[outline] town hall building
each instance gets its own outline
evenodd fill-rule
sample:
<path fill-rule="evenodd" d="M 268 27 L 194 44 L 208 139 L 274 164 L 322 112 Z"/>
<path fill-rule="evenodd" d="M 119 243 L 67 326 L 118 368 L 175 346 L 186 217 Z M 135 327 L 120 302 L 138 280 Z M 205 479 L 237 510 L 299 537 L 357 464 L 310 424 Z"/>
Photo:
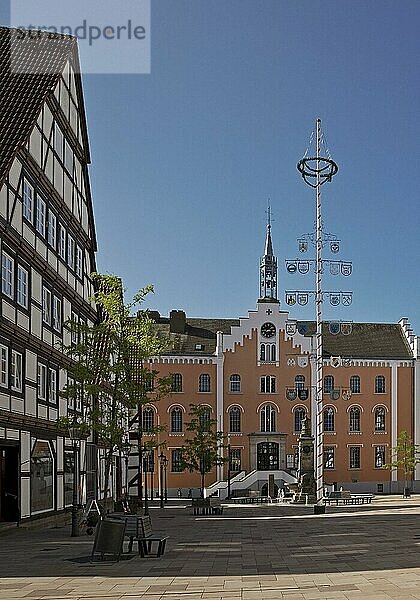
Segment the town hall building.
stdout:
<path fill-rule="evenodd" d="M 180 449 L 185 439 L 190 403 L 206 406 L 229 445 L 229 463 L 214 469 L 207 477 L 207 492 L 226 497 L 228 476 L 232 495 L 243 495 L 252 490 L 266 491 L 269 474 L 274 474 L 276 489 L 296 479 L 298 441 L 304 417 L 310 417 L 315 436 L 316 408 L 315 322 L 298 321 L 287 311 L 282 309 L 277 292 L 277 260 L 273 251 L 270 222 L 268 222 L 264 254 L 260 263 L 260 294 L 256 308 L 245 317 L 232 319 L 190 318 L 181 310 L 173 310 L 167 318 L 151 310 L 156 329 L 172 339 L 172 348 L 168 353 L 152 360 L 151 367 L 159 372 L 159 376 L 172 375 L 172 394 L 143 410 L 143 431 L 153 424 L 164 426 L 166 431 L 159 434 L 159 442 L 165 444 L 168 461 L 167 484 L 171 494 L 180 489 L 183 496 L 199 488 L 199 473 L 181 472 Z M 323 459 L 324 481 L 327 486 L 361 492 L 388 493 L 402 489 L 404 476 L 383 468 L 400 431 L 406 431 L 420 444 L 420 345 L 406 318 L 397 323 L 348 323 L 338 330 L 323 322 Z"/>

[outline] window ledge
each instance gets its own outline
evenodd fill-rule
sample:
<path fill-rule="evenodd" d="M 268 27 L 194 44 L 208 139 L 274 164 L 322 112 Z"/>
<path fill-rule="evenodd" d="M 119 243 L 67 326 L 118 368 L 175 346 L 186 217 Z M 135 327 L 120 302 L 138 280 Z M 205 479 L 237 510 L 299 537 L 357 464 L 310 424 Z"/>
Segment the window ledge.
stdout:
<path fill-rule="evenodd" d="M 376 435 L 386 435 L 389 433 L 386 431 L 373 431 L 373 434 Z"/>
<path fill-rule="evenodd" d="M 348 435 L 362 435 L 362 432 L 360 431 L 348 431 Z"/>
<path fill-rule="evenodd" d="M 182 432 L 170 432 L 169 435 L 171 437 L 183 437 L 185 434 Z"/>
<path fill-rule="evenodd" d="M 334 430 L 333 432 L 328 431 L 324 431 L 323 434 L 326 435 L 331 435 L 335 436 L 337 434 Z"/>
<path fill-rule="evenodd" d="M 228 434 L 226 435 L 233 436 L 241 436 L 244 434 L 241 432 L 228 432 Z"/>

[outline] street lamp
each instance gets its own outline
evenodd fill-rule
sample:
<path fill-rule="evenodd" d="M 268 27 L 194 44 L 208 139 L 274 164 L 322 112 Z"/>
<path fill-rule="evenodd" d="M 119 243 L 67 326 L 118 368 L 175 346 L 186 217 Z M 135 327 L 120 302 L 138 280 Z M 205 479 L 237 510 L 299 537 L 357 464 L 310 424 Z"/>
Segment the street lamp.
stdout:
<path fill-rule="evenodd" d="M 167 478 L 167 473 L 168 459 L 165 455 L 163 463 L 164 469 L 164 489 L 165 493 L 164 496 L 165 496 L 164 500 L 165 504 L 166 504 L 168 500 L 167 491 L 168 493 Z"/>
<path fill-rule="evenodd" d="M 231 493 L 231 484 L 230 480 L 231 474 L 231 447 L 229 442 L 227 447 L 228 451 L 228 456 L 227 477 L 227 499 L 230 499 Z"/>
<path fill-rule="evenodd" d="M 166 472 L 166 468 L 167 460 L 168 460 L 162 451 L 159 456 L 160 478 L 160 508 L 164 508 L 164 468 Z"/>
<path fill-rule="evenodd" d="M 68 432 L 69 437 L 72 442 L 73 456 L 73 495 L 72 499 L 71 522 L 71 536 L 76 538 L 79 534 L 78 511 L 78 484 L 76 480 L 77 476 L 78 450 L 77 444 L 80 439 L 80 429 L 77 423 L 73 421 L 73 424 L 69 427 Z"/>
<path fill-rule="evenodd" d="M 128 502 L 129 494 L 128 470 L 128 464 L 131 451 L 131 444 L 129 440 L 129 435 L 125 433 L 122 443 L 121 448 L 121 452 L 124 458 L 125 462 L 125 497 Z"/>
<path fill-rule="evenodd" d="M 143 460 L 144 484 L 144 515 L 147 516 L 149 515 L 149 510 L 148 487 L 148 482 L 149 460 L 150 450 L 144 447 L 143 452 Z"/>

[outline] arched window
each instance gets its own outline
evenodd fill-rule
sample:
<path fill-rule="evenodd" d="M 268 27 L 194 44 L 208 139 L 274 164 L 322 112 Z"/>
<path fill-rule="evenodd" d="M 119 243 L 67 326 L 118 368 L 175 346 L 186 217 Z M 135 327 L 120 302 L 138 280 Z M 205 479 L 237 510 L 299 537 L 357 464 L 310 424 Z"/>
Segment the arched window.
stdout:
<path fill-rule="evenodd" d="M 375 409 L 375 431 L 385 431 L 385 408 L 381 407 L 379 407 Z"/>
<path fill-rule="evenodd" d="M 375 393 L 385 393 L 385 377 L 382 375 L 377 375 L 375 379 Z"/>
<path fill-rule="evenodd" d="M 201 374 L 199 377 L 199 392 L 210 392 L 210 375 L 205 373 L 206 374 Z"/>
<path fill-rule="evenodd" d="M 232 374 L 230 377 L 230 392 L 240 392 L 241 390 L 241 378 L 239 374 Z"/>
<path fill-rule="evenodd" d="M 199 416 L 199 424 L 200 428 L 206 431 L 210 430 L 209 429 L 210 419 L 211 419 L 210 408 L 206 407 L 202 407 L 202 409 Z"/>
<path fill-rule="evenodd" d="M 174 373 L 173 375 L 172 373 L 171 387 L 171 391 L 174 392 L 182 392 L 183 384 L 182 374 L 178 373 Z"/>
<path fill-rule="evenodd" d="M 171 411 L 171 432 L 175 433 L 179 433 L 182 432 L 183 428 L 183 412 L 181 408 L 179 407 L 174 407 Z"/>
<path fill-rule="evenodd" d="M 334 377 L 331 375 L 326 375 L 324 378 L 323 390 L 326 394 L 331 392 L 334 388 Z"/>
<path fill-rule="evenodd" d="M 229 431 L 232 433 L 239 433 L 241 430 L 241 411 L 239 407 L 232 407 L 229 412 Z"/>
<path fill-rule="evenodd" d="M 358 375 L 354 375 L 350 377 L 350 391 L 357 394 L 360 393 L 360 378 Z"/>
<path fill-rule="evenodd" d="M 276 432 L 276 412 L 275 408 L 271 405 L 265 405 L 260 412 L 260 416 L 261 432 Z"/>
<path fill-rule="evenodd" d="M 304 389 L 305 385 L 305 376 L 303 375 L 297 375 L 295 378 L 295 388 L 296 390 L 300 390 Z"/>
<path fill-rule="evenodd" d="M 302 430 L 302 424 L 303 420 L 306 416 L 306 410 L 303 408 L 299 408 L 298 406 L 294 412 L 294 426 L 295 432 L 301 432 Z"/>
<path fill-rule="evenodd" d="M 328 407 L 324 409 L 324 431 L 327 432 L 331 432 L 335 430 L 335 415 L 334 410 L 330 407 Z"/>
<path fill-rule="evenodd" d="M 360 409 L 357 407 L 352 407 L 349 412 L 349 431 L 352 432 L 360 432 Z"/>
<path fill-rule="evenodd" d="M 276 360 L 276 346 L 275 344 L 271 344 L 261 343 L 260 348 L 260 361 L 263 362 L 275 362 Z"/>
<path fill-rule="evenodd" d="M 142 413 L 142 426 L 143 432 L 149 432 L 153 429 L 154 425 L 154 411 L 153 409 L 149 407 L 144 407 Z"/>

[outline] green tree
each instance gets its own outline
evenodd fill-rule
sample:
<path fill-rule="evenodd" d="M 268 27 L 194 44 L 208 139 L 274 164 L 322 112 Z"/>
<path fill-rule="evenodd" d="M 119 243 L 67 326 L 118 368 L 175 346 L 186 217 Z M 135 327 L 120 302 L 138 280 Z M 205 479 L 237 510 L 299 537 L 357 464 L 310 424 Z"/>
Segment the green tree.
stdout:
<path fill-rule="evenodd" d="M 228 459 L 224 458 L 220 455 L 220 449 L 224 447 L 224 434 L 216 429 L 217 423 L 215 419 L 211 419 L 210 414 L 210 409 L 202 405 L 190 404 L 190 408 L 189 415 L 191 420 L 186 425 L 186 431 L 192 433 L 192 437 L 186 439 L 181 449 L 181 466 L 182 470 L 187 470 L 191 472 L 199 472 L 201 476 L 201 497 L 204 498 L 205 480 L 206 474 L 210 472 L 214 466 L 225 463 Z"/>
<path fill-rule="evenodd" d="M 68 334 L 62 350 L 66 358 L 66 364 L 61 366 L 67 369 L 70 379 L 61 394 L 72 408 L 67 417 L 59 419 L 59 425 L 65 430 L 77 422 L 82 434 L 86 435 L 88 430 L 92 432 L 99 445 L 105 449 L 105 473 L 104 500 L 108 497 L 110 473 L 114 452 L 123 447 L 124 436 L 129 424 L 130 415 L 137 415 L 138 421 L 137 439 L 139 450 L 139 489 L 141 489 L 142 452 L 143 448 L 142 407 L 157 401 L 169 392 L 170 381 L 166 378 L 160 378 L 158 372 L 148 368 L 146 363 L 149 358 L 161 354 L 168 346 L 168 340 L 158 336 L 146 311 L 139 311 L 133 316 L 134 310 L 154 288 L 150 285 L 140 290 L 129 303 L 124 303 L 124 292 L 121 279 L 114 275 L 106 275 L 94 273 L 92 279 L 96 291 L 91 301 L 96 304 L 100 316 L 97 323 L 88 324 L 70 319 L 65 325 Z M 148 435 L 156 434 L 159 428 L 147 431 Z M 149 442 L 147 446 L 152 447 L 154 442 Z"/>
<path fill-rule="evenodd" d="M 385 464 L 384 468 L 392 471 L 397 470 L 401 470 L 404 475 L 404 494 L 406 489 L 408 489 L 408 481 L 412 480 L 416 465 L 420 463 L 420 445 L 415 444 L 410 436 L 406 431 L 402 431 L 398 434 L 396 446 L 391 448 L 390 452 L 391 452 L 390 462 Z"/>

